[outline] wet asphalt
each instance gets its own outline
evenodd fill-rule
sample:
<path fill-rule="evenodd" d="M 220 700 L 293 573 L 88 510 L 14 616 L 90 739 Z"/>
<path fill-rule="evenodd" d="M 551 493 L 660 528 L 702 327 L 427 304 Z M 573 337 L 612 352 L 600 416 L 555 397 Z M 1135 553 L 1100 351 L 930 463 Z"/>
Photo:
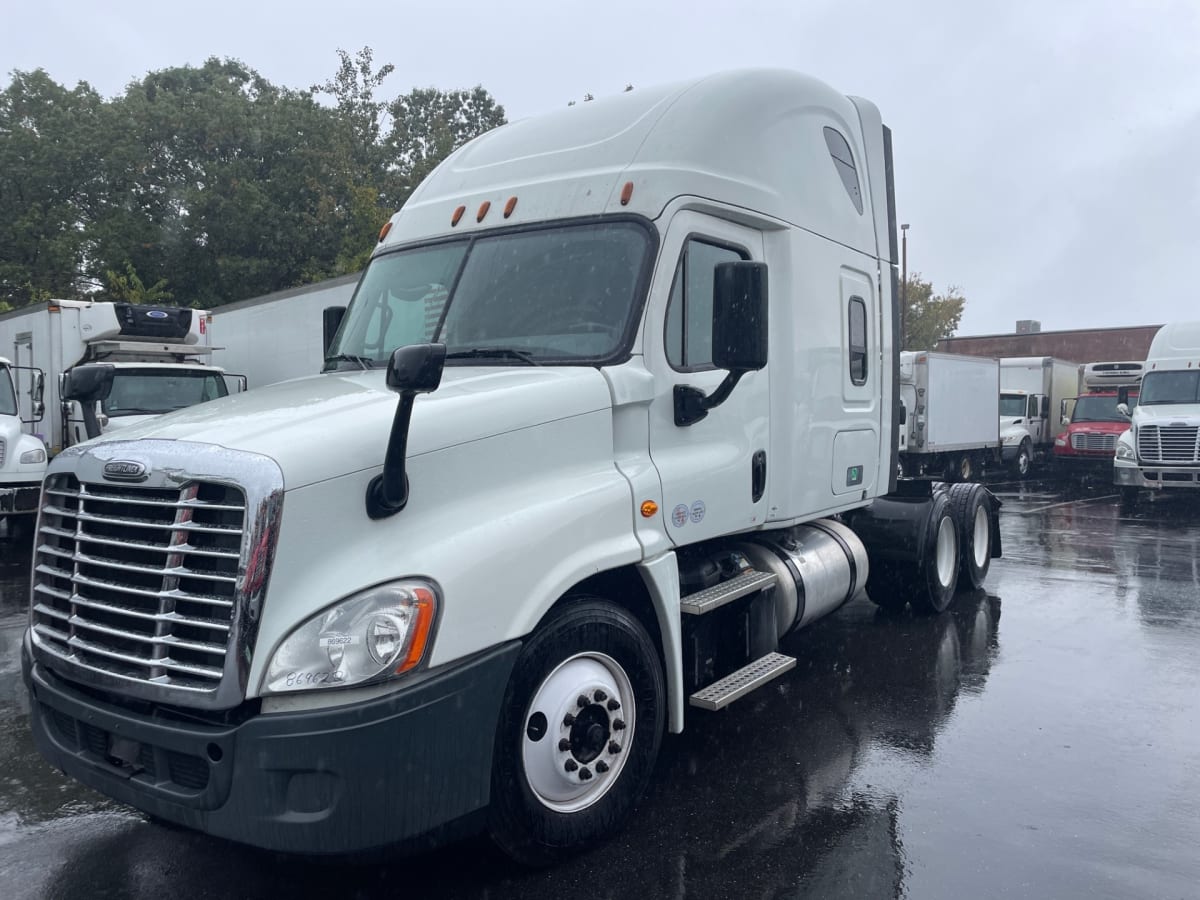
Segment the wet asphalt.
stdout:
<path fill-rule="evenodd" d="M 513 898 L 519 897 L 1110 898 L 1200 898 L 1200 495 L 1166 498 L 1123 514 L 1107 486 L 1071 489 L 1035 484 L 998 484 L 1006 558 L 993 562 L 986 593 L 959 595 L 948 614 L 934 618 L 883 615 L 860 599 L 787 643 L 800 662 L 794 671 L 720 713 L 690 713 L 685 734 L 667 738 L 652 788 L 620 837 L 554 869 L 534 872 L 515 869 L 479 839 L 403 860 L 329 864 L 267 854 L 156 824 L 65 779 L 42 762 L 28 736 L 28 699 L 20 682 L 18 649 L 26 602 L 28 550 L 0 538 L 0 896 L 7 898 L 430 897 Z"/>

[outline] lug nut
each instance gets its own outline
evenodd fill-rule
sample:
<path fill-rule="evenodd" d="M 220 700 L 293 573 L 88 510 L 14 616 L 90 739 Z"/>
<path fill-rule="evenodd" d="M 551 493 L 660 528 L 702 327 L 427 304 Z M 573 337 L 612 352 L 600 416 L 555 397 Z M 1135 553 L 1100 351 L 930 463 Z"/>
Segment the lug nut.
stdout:
<path fill-rule="evenodd" d="M 577 762 L 573 759 L 568 759 L 563 766 L 568 773 L 576 771 L 579 768 Z"/>
<path fill-rule="evenodd" d="M 611 754 L 617 754 L 621 752 L 621 746 L 615 741 L 610 741 L 608 744 L 608 752 Z"/>
<path fill-rule="evenodd" d="M 620 703 L 615 699 L 609 699 L 607 705 L 607 709 L 610 711 L 615 711 L 620 709 Z"/>
<path fill-rule="evenodd" d="M 608 772 L 610 768 L 606 762 L 602 760 L 596 762 L 595 768 L 598 773 L 603 774 Z"/>
<path fill-rule="evenodd" d="M 626 729 L 626 724 L 623 720 L 618 718 L 612 722 L 612 726 L 613 730 L 618 731 Z"/>
<path fill-rule="evenodd" d="M 608 699 L 607 694 L 602 690 L 598 689 L 593 692 L 593 698 L 597 703 L 601 703 Z"/>
<path fill-rule="evenodd" d="M 577 697 L 577 706 L 582 709 L 588 706 L 590 702 L 585 695 L 582 694 Z"/>
<path fill-rule="evenodd" d="M 582 767 L 579 772 L 579 777 L 581 781 L 589 780 L 593 777 L 591 771 L 586 767 Z"/>
<path fill-rule="evenodd" d="M 570 742 L 567 738 L 562 738 L 558 743 L 558 750 L 564 752 L 568 751 L 570 748 Z"/>
<path fill-rule="evenodd" d="M 575 722 L 575 718 L 573 714 L 567 713 L 564 718 L 563 723 L 565 727 L 571 727 Z"/>

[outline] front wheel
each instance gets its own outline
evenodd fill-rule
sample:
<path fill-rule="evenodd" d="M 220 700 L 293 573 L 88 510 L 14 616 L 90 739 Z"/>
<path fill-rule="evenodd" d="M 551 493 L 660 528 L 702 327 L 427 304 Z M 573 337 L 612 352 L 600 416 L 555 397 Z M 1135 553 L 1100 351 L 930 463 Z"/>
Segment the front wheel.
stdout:
<path fill-rule="evenodd" d="M 665 723 L 665 681 L 655 646 L 642 625 L 629 611 L 591 596 L 572 601 L 551 616 L 522 649 L 509 682 L 496 737 L 489 830 L 494 841 L 509 857 L 528 865 L 544 865 L 599 843 L 618 829 L 645 788 L 657 757 Z"/>
<path fill-rule="evenodd" d="M 1032 449 L 1028 440 L 1022 442 L 1018 450 L 1014 463 L 1014 469 L 1017 475 L 1022 478 L 1027 477 L 1030 471 L 1032 460 Z"/>

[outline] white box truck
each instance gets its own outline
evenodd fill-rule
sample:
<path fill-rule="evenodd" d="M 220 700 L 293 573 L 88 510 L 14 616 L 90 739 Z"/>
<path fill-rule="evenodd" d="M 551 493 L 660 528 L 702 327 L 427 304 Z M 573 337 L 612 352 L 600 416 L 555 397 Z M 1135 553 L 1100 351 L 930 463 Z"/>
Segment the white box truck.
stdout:
<path fill-rule="evenodd" d="M 115 377 L 109 395 L 101 402 L 95 418 L 102 431 L 115 431 L 151 417 L 225 395 L 244 386 L 244 380 L 206 362 L 212 351 L 208 311 L 187 308 L 69 300 L 42 303 L 0 315 L 0 351 L 13 353 L 13 358 L 46 372 L 45 403 L 48 414 L 42 422 L 43 436 L 52 454 L 88 438 L 86 422 L 87 412 L 76 402 L 66 401 L 59 395 L 62 375 L 81 364 L 100 363 L 111 367 Z"/>
<path fill-rule="evenodd" d="M 1002 459 L 1021 477 L 1028 475 L 1034 465 L 1051 459 L 1055 438 L 1065 429 L 1059 409 L 1063 399 L 1074 398 L 1077 393 L 1079 374 L 1078 364 L 1049 357 L 1011 357 L 1000 359 L 1000 430 L 1002 442 Z"/>
<path fill-rule="evenodd" d="M 1163 325 L 1152 342 L 1144 367 L 1135 409 L 1129 410 L 1130 388 L 1121 386 L 1118 391 L 1119 410 L 1130 418 L 1130 428 L 1117 439 L 1114 465 L 1114 483 L 1120 487 L 1123 503 L 1134 504 L 1143 490 L 1158 491 L 1200 487 L 1200 322 L 1179 322 Z"/>
<path fill-rule="evenodd" d="M 900 396 L 904 411 L 899 431 L 900 460 L 905 475 L 936 475 L 950 481 L 971 481 L 986 468 L 1000 463 L 999 408 L 999 365 L 996 359 L 943 353 L 905 351 L 900 354 Z"/>
<path fill-rule="evenodd" d="M 42 417 L 43 407 L 44 373 L 35 367 L 17 366 L 9 359 L 0 356 L 0 520 L 6 521 L 9 537 L 20 537 L 31 530 L 37 510 L 42 481 L 46 472 L 47 454 L 44 442 L 32 432 Z"/>
<path fill-rule="evenodd" d="M 501 127 L 448 156 L 388 223 L 332 342 L 323 374 L 259 388 L 66 450 L 51 462 L 43 495 L 23 670 L 31 695 L 31 727 L 41 753 L 76 779 L 160 818 L 248 844 L 301 853 L 341 853 L 486 829 L 504 851 L 525 862 L 550 861 L 613 834 L 646 788 L 665 731 L 682 732 L 687 709 L 718 710 L 795 665 L 780 641 L 865 590 L 877 604 L 940 612 L 959 586 L 978 588 L 1000 546 L 996 499 L 980 485 L 898 481 L 897 238 L 889 135 L 875 106 L 796 73 L 759 69 L 631 92 Z M 66 390 L 86 401 L 104 382 L 72 372 Z"/>

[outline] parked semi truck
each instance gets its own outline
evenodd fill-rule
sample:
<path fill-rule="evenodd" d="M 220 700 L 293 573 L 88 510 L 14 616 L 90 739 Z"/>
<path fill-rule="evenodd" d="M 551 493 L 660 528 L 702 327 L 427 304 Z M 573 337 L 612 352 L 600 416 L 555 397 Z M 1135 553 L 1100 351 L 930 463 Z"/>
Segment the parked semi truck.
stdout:
<path fill-rule="evenodd" d="M 208 313 L 203 310 L 106 302 L 54 300 L 0 315 L 0 350 L 13 353 L 13 359 L 46 372 L 45 403 L 49 413 L 41 423 L 42 434 L 52 454 L 88 438 L 85 412 L 77 401 L 67 401 L 59 395 L 61 376 L 80 364 L 102 362 L 113 367 L 112 389 L 95 416 L 102 431 L 117 430 L 150 417 L 229 394 L 231 386 L 245 386 L 241 379 L 205 362 L 212 351 Z"/>
<path fill-rule="evenodd" d="M 686 709 L 719 710 L 794 666 L 783 639 L 865 590 L 882 607 L 943 611 L 958 586 L 978 588 L 1000 549 L 996 499 L 980 485 L 898 480 L 897 237 L 889 134 L 875 106 L 796 73 L 751 70 L 627 93 L 501 127 L 466 144 L 431 173 L 388 224 L 331 340 L 323 373 L 226 398 L 60 453 L 46 476 L 24 659 L 35 741 L 48 760 L 82 782 L 160 818 L 253 845 L 294 852 L 337 853 L 485 830 L 514 859 L 541 863 L 593 844 L 618 828 L 648 784 L 664 733 L 684 730 Z M 87 399 L 105 391 L 106 374 L 83 366 L 68 377 L 69 395 Z"/>
<path fill-rule="evenodd" d="M 1034 464 L 1050 460 L 1054 443 L 1064 427 L 1060 417 L 1052 417 L 1052 410 L 1058 409 L 1062 399 L 1076 396 L 1078 380 L 1078 364 L 1047 357 L 1011 357 L 1000 359 L 1000 428 L 1002 443 L 1002 459 L 1021 477 L 1027 476 Z"/>
<path fill-rule="evenodd" d="M 951 481 L 972 481 L 985 467 L 999 464 L 1001 444 L 999 433 L 999 365 L 996 359 L 942 353 L 905 351 L 900 354 L 899 391 L 903 409 L 899 431 L 900 460 L 905 475 L 935 475 Z"/>
<path fill-rule="evenodd" d="M 1065 398 L 1060 401 L 1060 420 L 1065 429 L 1054 439 L 1054 462 L 1065 471 L 1076 474 L 1107 473 L 1112 464 L 1119 435 L 1128 428 L 1129 418 L 1118 410 L 1120 388 L 1127 388 L 1127 403 L 1131 408 L 1137 404 L 1137 386 L 1140 382 L 1144 364 L 1137 361 L 1087 363 L 1079 368 L 1079 396 L 1074 400 Z"/>
<path fill-rule="evenodd" d="M 9 536 L 19 536 L 31 530 L 37 511 L 42 482 L 46 471 L 47 454 L 44 442 L 31 430 L 42 417 L 42 394 L 44 387 L 44 373 L 34 367 L 16 367 L 10 359 L 0 357 L 0 519 L 7 522 Z M 23 375 L 29 386 L 24 411 L 18 386 Z"/>
<path fill-rule="evenodd" d="M 1138 393 L 1136 408 L 1132 406 L 1132 392 L 1125 386 L 1118 390 L 1119 410 L 1130 419 L 1130 427 L 1117 440 L 1114 464 L 1114 481 L 1120 488 L 1123 502 L 1128 505 L 1136 502 L 1142 491 L 1200 487 L 1200 321 L 1165 324 L 1152 341 Z"/>

